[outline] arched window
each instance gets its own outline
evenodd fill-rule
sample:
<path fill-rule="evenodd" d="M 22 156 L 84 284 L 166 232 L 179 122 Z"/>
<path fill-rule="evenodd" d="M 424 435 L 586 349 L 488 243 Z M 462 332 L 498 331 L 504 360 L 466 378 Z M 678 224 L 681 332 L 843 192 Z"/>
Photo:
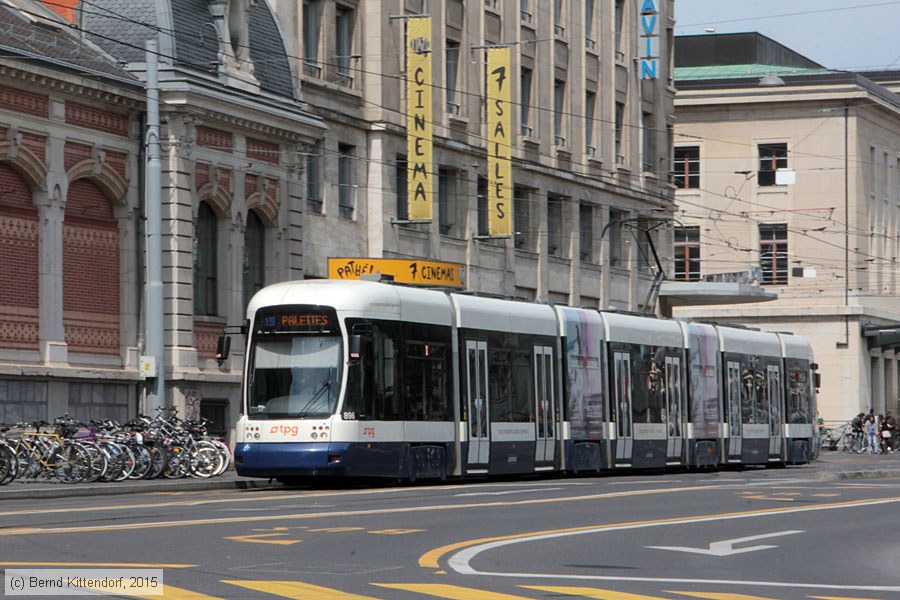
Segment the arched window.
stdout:
<path fill-rule="evenodd" d="M 217 315 L 217 219 L 215 214 L 206 202 L 200 202 L 197 218 L 195 224 L 195 234 L 193 248 L 194 302 L 194 314 L 207 316 Z"/>
<path fill-rule="evenodd" d="M 243 304 L 245 308 L 254 294 L 265 285 L 265 230 L 263 222 L 254 211 L 248 211 L 244 243 L 243 272 Z"/>

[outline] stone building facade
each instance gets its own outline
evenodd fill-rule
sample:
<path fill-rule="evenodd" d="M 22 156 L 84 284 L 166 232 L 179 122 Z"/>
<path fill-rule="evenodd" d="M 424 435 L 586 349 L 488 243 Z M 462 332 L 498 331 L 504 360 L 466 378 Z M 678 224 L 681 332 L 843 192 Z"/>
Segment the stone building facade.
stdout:
<path fill-rule="evenodd" d="M 860 412 L 898 412 L 898 362 L 895 349 L 900 340 L 893 330 L 900 325 L 897 300 L 900 282 L 900 97 L 892 90 L 897 74 L 878 73 L 882 86 L 870 74 L 832 71 L 757 33 L 678 37 L 675 168 L 680 223 L 675 242 L 676 276 L 691 281 L 722 273 L 756 271 L 760 284 L 778 299 L 755 304 L 675 309 L 675 316 L 711 319 L 766 329 L 791 331 L 809 337 L 824 381 L 819 393 L 819 413 L 828 421 L 845 422 Z"/>
<path fill-rule="evenodd" d="M 242 343 L 236 340 L 228 360 L 216 359 L 216 341 L 228 325 L 241 325 L 249 296 L 263 285 L 287 279 L 326 277 L 329 257 L 421 258 L 464 264 L 469 289 L 546 301 L 632 310 L 652 310 L 655 276 L 650 239 L 666 257 L 675 197 L 669 178 L 674 96 L 672 0 L 639 4 L 622 0 L 521 1 L 405 0 L 132 0 L 56 1 L 15 0 L 23 27 L 33 26 L 21 14 L 37 13 L 111 73 L 105 79 L 62 57 L 12 60 L 22 72 L 0 71 L 0 177 L 15 193 L 0 196 L 0 254 L 15 258 L 3 263 L 7 302 L 0 314 L 0 380 L 2 420 L 51 418 L 66 411 L 79 418 L 131 416 L 144 409 L 145 382 L 139 359 L 144 350 L 144 92 L 146 39 L 158 41 L 162 156 L 163 263 L 166 402 L 186 414 L 211 416 L 224 432 L 238 415 Z M 410 224 L 406 218 L 405 17 L 424 13 L 432 15 L 434 83 L 436 206 L 432 223 Z M 510 239 L 486 236 L 485 46 L 512 47 L 514 234 Z M 652 47 L 653 78 L 642 78 L 642 57 Z M 29 409 L 12 408 L 13 398 L 29 398 Z"/>

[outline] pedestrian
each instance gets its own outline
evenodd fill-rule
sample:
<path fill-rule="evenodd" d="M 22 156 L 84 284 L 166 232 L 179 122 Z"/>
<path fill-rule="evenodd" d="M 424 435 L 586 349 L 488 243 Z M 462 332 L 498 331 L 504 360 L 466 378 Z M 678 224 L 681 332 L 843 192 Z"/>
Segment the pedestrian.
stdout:
<path fill-rule="evenodd" d="M 896 418 L 893 415 L 891 411 L 887 411 L 885 417 L 883 431 L 888 433 L 888 435 L 881 434 L 885 437 L 885 444 L 889 453 L 893 452 L 896 448 L 896 444 L 898 433 L 898 426 Z"/>
<path fill-rule="evenodd" d="M 880 448 L 878 438 L 878 431 L 875 414 L 871 414 L 866 417 L 865 428 L 868 454 L 880 454 Z"/>
<path fill-rule="evenodd" d="M 861 453 L 865 450 L 865 441 L 864 420 L 865 414 L 861 412 L 851 421 L 851 428 L 853 436 L 851 448 L 851 452 Z"/>

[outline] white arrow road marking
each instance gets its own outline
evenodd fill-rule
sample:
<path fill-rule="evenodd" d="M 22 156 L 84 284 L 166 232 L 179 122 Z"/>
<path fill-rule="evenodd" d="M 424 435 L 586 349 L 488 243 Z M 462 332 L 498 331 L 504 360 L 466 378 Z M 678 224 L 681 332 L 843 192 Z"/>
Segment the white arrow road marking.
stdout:
<path fill-rule="evenodd" d="M 759 545 L 741 548 L 734 548 L 735 544 L 753 541 L 767 538 L 785 536 L 804 532 L 799 530 L 784 531 L 746 537 L 710 543 L 709 548 L 698 548 L 678 546 L 647 546 L 647 548 L 660 549 L 693 553 L 716 556 L 726 556 L 778 547 L 774 545 Z"/>

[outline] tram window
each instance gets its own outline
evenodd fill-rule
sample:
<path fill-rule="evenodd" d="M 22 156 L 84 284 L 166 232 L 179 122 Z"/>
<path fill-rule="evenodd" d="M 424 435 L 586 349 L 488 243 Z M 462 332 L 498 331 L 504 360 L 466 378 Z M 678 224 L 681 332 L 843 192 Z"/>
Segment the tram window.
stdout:
<path fill-rule="evenodd" d="M 533 371 L 530 354 L 517 349 L 492 349 L 489 356 L 490 390 L 490 413 L 492 422 L 534 422 L 534 413 Z"/>
<path fill-rule="evenodd" d="M 621 346 L 627 346 L 632 357 L 631 382 L 631 395 L 633 423 L 663 423 L 665 411 L 665 384 L 664 365 L 665 357 L 664 348 L 646 345 L 626 344 Z"/>
<path fill-rule="evenodd" d="M 343 413 L 346 418 L 373 420 L 401 420 L 403 413 L 401 396 L 395 391 L 397 387 L 399 363 L 398 357 L 399 339 L 399 329 L 395 327 L 371 324 L 371 336 L 364 339 L 360 363 L 351 366 L 346 400 Z M 353 322 L 348 322 L 348 326 L 352 326 Z"/>
<path fill-rule="evenodd" d="M 812 423 L 811 394 L 808 366 L 805 362 L 797 359 L 787 359 L 786 363 L 788 378 L 787 414 L 789 423 L 802 423 L 807 424 Z"/>
<path fill-rule="evenodd" d="M 446 345 L 421 342 L 408 342 L 405 347 L 404 373 L 406 405 L 407 409 L 406 419 L 417 421 L 445 421 L 451 419 L 448 389 L 448 368 L 447 361 L 449 357 Z"/>

